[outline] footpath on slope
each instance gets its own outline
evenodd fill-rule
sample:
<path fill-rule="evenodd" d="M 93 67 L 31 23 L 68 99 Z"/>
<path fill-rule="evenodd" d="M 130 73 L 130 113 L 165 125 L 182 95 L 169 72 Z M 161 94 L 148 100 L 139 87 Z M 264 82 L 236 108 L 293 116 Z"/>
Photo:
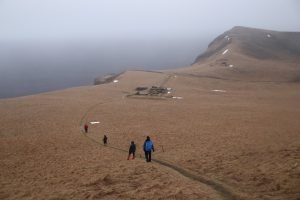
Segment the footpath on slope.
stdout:
<path fill-rule="evenodd" d="M 157 159 L 152 159 L 155 163 L 159 164 L 159 165 L 167 167 L 171 169 L 192 180 L 208 186 L 214 190 L 219 194 L 220 198 L 220 199 L 227 200 L 234 200 L 241 199 L 229 189 L 221 183 L 215 180 L 212 180 L 202 176 L 196 175 L 188 170 L 176 165 L 169 163 L 169 162 Z M 85 123 L 90 112 L 92 112 L 96 107 L 110 103 L 114 102 L 118 102 L 120 100 L 118 100 L 114 101 L 100 102 L 93 105 L 88 109 L 87 110 L 82 117 L 79 124 L 81 134 L 93 142 L 99 145 L 104 146 L 102 143 L 91 137 L 90 137 L 84 132 L 83 127 Z M 110 145 L 105 145 L 105 147 L 109 148 L 123 152 L 127 154 L 128 152 L 127 150 L 123 149 Z M 171 75 L 168 75 L 162 82 L 161 86 L 165 85 L 169 79 L 170 79 Z M 140 154 L 137 158 L 143 159 L 143 156 Z"/>

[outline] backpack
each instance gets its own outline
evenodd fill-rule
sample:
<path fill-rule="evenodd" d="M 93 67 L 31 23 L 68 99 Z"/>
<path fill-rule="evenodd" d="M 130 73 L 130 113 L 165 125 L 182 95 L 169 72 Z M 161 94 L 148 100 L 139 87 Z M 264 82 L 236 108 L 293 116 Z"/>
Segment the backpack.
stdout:
<path fill-rule="evenodd" d="M 153 145 L 152 141 L 146 141 L 145 144 L 145 151 L 151 151 L 153 146 Z"/>

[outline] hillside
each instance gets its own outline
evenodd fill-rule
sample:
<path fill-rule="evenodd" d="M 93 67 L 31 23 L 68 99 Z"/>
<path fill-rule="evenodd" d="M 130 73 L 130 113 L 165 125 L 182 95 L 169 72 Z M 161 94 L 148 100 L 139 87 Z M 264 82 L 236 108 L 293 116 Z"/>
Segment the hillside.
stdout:
<path fill-rule="evenodd" d="M 242 40 L 236 40 L 231 34 L 232 41 L 189 67 L 163 71 L 127 71 L 112 79 L 104 84 L 81 87 L 17 98 L 0 100 L 0 199 L 156 199 L 254 200 L 258 199 L 271 200 L 298 200 L 300 195 L 300 156 L 300 83 L 289 81 L 297 67 L 287 58 L 295 56 L 283 53 L 276 59 L 261 59 L 237 50 L 242 44 Z M 150 136 L 154 143 L 153 161 L 149 163 L 144 160 L 143 144 L 146 136 Z M 149 95 L 137 94 L 137 88 L 154 88 L 158 90 L 163 88 L 168 94 Z M 133 139 L 137 146 L 137 159 L 127 160 L 129 144 Z M 101 141 L 105 133 L 108 137 L 108 145 L 104 146 Z M 218 49 L 219 43 L 215 40 L 208 49 Z M 234 67 L 224 66 L 219 59 L 225 59 L 228 64 L 234 63 Z M 83 132 L 84 123 L 89 125 L 88 133 Z M 275 66 L 281 71 L 271 72 Z M 221 55 L 228 48 L 228 53 Z M 284 78 L 277 74 L 282 73 Z"/>
<path fill-rule="evenodd" d="M 213 76 L 221 78 L 236 80 L 261 81 L 290 82 L 296 82 L 300 80 L 300 33 L 296 32 L 281 32 L 241 27 L 234 27 L 234 28 L 222 34 L 209 44 L 207 51 L 200 55 L 196 60 L 194 64 L 194 72 L 198 71 L 208 76 Z"/>

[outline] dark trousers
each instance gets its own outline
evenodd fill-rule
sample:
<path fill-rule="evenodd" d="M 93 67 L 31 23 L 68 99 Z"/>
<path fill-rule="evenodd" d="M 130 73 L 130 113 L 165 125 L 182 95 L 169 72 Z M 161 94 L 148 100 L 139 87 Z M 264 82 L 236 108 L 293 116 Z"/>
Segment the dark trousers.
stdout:
<path fill-rule="evenodd" d="M 145 151 L 145 157 L 147 162 L 151 162 L 151 151 Z"/>

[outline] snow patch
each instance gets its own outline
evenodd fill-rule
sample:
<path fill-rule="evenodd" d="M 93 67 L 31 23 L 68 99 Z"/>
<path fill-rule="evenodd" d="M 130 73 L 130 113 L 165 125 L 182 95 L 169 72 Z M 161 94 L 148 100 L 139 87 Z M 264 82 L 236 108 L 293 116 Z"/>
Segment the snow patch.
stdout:
<path fill-rule="evenodd" d="M 229 41 L 231 38 L 227 35 L 223 38 L 226 39 Z"/>
<path fill-rule="evenodd" d="M 211 90 L 214 92 L 226 92 L 226 90 Z"/>
<path fill-rule="evenodd" d="M 112 81 L 115 83 L 116 83 L 120 82 L 117 80 Z"/>
<path fill-rule="evenodd" d="M 174 99 L 183 99 L 183 97 L 171 97 Z"/>
<path fill-rule="evenodd" d="M 267 37 L 269 38 L 273 37 L 269 34 L 267 34 Z"/>
<path fill-rule="evenodd" d="M 89 123 L 93 125 L 95 124 L 99 124 L 101 122 L 97 121 L 94 121 L 92 122 Z"/>
<path fill-rule="evenodd" d="M 229 65 L 230 68 L 234 67 L 232 66 L 234 65 Z"/>
<path fill-rule="evenodd" d="M 230 49 L 226 49 L 222 54 L 223 55 L 225 55 L 229 50 Z"/>

